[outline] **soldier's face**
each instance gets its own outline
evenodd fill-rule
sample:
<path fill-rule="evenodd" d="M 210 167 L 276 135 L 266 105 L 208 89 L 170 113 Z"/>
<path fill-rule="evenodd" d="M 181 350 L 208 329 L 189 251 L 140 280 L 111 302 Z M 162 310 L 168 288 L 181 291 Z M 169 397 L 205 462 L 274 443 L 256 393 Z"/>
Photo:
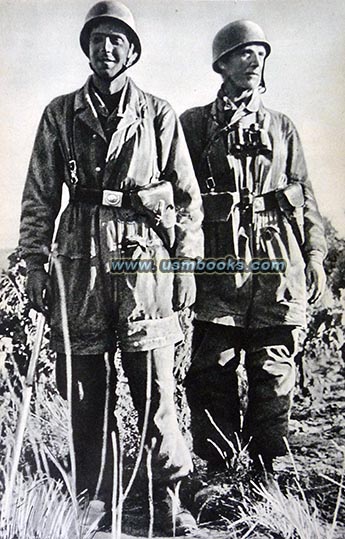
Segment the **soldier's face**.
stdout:
<path fill-rule="evenodd" d="M 227 55 L 219 61 L 219 68 L 220 66 L 222 76 L 225 82 L 230 82 L 235 89 L 241 91 L 253 89 L 257 88 L 260 84 L 266 55 L 266 50 L 264 46 L 260 45 L 250 44 L 239 48 Z"/>
<path fill-rule="evenodd" d="M 112 80 L 123 67 L 127 59 L 130 47 L 130 43 L 123 27 L 115 22 L 108 21 L 104 21 L 95 26 L 90 33 L 89 54 L 90 63 L 94 71 L 101 79 L 108 80 Z"/>

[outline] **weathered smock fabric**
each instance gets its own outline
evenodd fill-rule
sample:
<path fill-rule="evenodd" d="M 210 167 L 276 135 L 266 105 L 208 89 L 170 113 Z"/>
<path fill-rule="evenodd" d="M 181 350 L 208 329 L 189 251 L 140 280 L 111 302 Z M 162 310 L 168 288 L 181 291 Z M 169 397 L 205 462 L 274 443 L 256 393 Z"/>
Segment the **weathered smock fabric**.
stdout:
<path fill-rule="evenodd" d="M 160 258 L 168 258 L 171 254 L 145 218 L 131 210 L 71 201 L 61 216 L 56 238 L 58 253 L 64 272 L 72 351 L 76 354 L 96 354 L 113 349 L 117 337 L 123 350 L 134 351 L 149 350 L 180 341 L 182 336 L 177 317 L 172 307 L 174 274 L 144 273 L 110 275 L 111 261 L 121 258 L 132 259 L 154 259 L 158 266 Z M 172 255 L 184 258 L 203 256 L 202 217 L 200 193 L 181 128 L 174 112 L 167 102 L 142 91 L 128 78 L 118 108 L 102 124 L 90 94 L 92 90 L 89 78 L 84 87 L 74 93 L 73 135 L 80 187 L 94 189 L 124 190 L 143 187 L 163 179 L 172 182 L 177 216 L 176 239 Z M 60 209 L 63 182 L 70 186 L 67 152 L 66 103 L 69 96 L 60 96 L 52 101 L 45 110 L 38 129 L 23 196 L 20 238 L 20 245 L 29 269 L 41 266 L 46 260 L 41 248 L 50 248 L 56 218 Z M 52 347 L 63 353 L 63 344 L 57 286 L 54 278 L 54 298 L 51 315 Z"/>
<path fill-rule="evenodd" d="M 242 259 L 247 265 L 254 259 L 285 259 L 286 271 L 279 273 L 254 273 L 202 274 L 197 276 L 198 292 L 195 310 L 197 319 L 221 324 L 254 329 L 264 327 L 284 325 L 305 326 L 306 294 L 305 263 L 312 258 L 322 262 L 326 253 L 326 246 L 322 221 L 308 176 L 299 136 L 293 124 L 285 115 L 265 108 L 258 94 L 254 94 L 249 104 L 229 113 L 224 95 L 221 90 L 215 102 L 188 110 L 182 115 L 181 120 L 199 184 L 202 193 L 208 193 L 207 180 L 211 173 L 214 180 L 216 192 L 228 191 L 232 193 L 234 201 L 228 221 L 214 222 L 204 222 L 205 246 L 205 257 Z M 305 239 L 303 245 L 299 244 L 290 222 L 282 212 L 277 208 L 254 213 L 252 220 L 245 219 L 241 210 L 239 193 L 246 186 L 253 195 L 260 195 L 280 189 L 294 182 L 300 182 L 303 186 L 305 201 L 303 210 Z M 232 126 L 238 124 L 245 128 L 255 123 L 266 130 L 272 147 L 272 151 L 242 160 L 234 155 L 227 145 L 226 137 L 219 133 L 227 123 Z"/>

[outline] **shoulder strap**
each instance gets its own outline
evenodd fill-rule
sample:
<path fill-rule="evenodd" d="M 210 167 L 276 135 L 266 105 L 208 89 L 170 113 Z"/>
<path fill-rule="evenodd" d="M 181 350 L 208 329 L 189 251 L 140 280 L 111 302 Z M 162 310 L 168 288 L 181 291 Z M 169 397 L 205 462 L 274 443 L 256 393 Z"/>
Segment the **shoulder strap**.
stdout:
<path fill-rule="evenodd" d="M 74 110 L 74 101 L 75 97 L 74 94 L 68 94 L 66 101 L 66 109 L 65 122 L 67 138 L 66 138 L 68 145 L 67 150 L 68 148 L 68 155 L 70 160 L 75 159 L 75 155 L 74 140 L 73 132 Z"/>
<path fill-rule="evenodd" d="M 210 157 L 209 155 L 213 142 L 218 139 L 227 128 L 227 126 L 216 131 L 210 136 L 208 138 L 208 128 L 209 122 L 212 117 L 212 110 L 213 102 L 205 108 L 204 113 L 202 119 L 202 130 L 205 142 L 206 140 L 205 146 L 201 155 L 200 166 L 201 166 L 204 160 L 206 162 L 207 172 L 207 178 L 205 179 L 205 183 L 207 191 L 214 191 L 216 187 L 216 183 L 214 177 Z"/>
<path fill-rule="evenodd" d="M 67 95 L 65 100 L 64 109 L 64 116 L 65 138 L 65 156 L 70 174 L 70 180 L 72 185 L 76 185 L 78 182 L 77 170 L 77 166 L 74 142 L 73 126 L 74 122 L 74 106 L 75 94 L 73 93 Z"/>

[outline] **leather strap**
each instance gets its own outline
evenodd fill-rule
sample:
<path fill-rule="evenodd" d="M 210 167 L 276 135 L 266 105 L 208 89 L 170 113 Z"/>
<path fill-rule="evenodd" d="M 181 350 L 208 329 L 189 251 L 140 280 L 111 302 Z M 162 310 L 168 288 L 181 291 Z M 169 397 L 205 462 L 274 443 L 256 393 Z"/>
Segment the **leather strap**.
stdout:
<path fill-rule="evenodd" d="M 103 205 L 107 206 L 120 207 L 124 209 L 131 209 L 130 196 L 130 192 L 103 190 L 87 188 L 80 187 L 79 185 L 76 185 L 73 195 L 73 200 L 78 202 L 87 203 L 95 205 Z"/>

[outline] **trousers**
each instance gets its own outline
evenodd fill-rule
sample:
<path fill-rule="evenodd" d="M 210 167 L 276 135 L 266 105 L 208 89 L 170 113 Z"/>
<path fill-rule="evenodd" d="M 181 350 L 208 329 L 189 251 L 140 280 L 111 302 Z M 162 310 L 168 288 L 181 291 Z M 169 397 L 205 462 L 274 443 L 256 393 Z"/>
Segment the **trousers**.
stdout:
<path fill-rule="evenodd" d="M 185 381 L 187 398 L 191 411 L 191 427 L 193 439 L 193 447 L 196 454 L 215 466 L 224 464 L 222 455 L 229 457 L 233 455 L 232 444 L 238 447 L 236 435 L 245 443 L 249 443 L 249 453 L 254 458 L 259 455 L 269 459 L 285 454 L 286 448 L 283 438 L 288 435 L 288 423 L 295 380 L 295 369 L 294 358 L 297 351 L 297 341 L 296 328 L 289 326 L 271 327 L 258 330 L 251 330 L 196 320 L 192 346 L 192 362 Z M 237 371 L 242 349 L 245 354 L 245 365 L 248 382 L 248 400 L 242 426 L 241 415 L 241 404 Z M 229 445 L 213 424 L 212 420 L 230 442 Z"/>
<path fill-rule="evenodd" d="M 117 432 L 117 424 L 114 412 L 116 405 L 116 390 L 117 376 L 113 358 L 107 361 L 107 356 L 99 355 L 72 355 L 72 417 L 73 437 L 76 460 L 76 486 L 78 494 L 86 490 L 90 499 L 96 497 L 104 501 L 108 506 L 111 502 L 113 487 L 113 453 L 111 439 L 111 431 Z M 152 362 L 152 376 L 150 381 L 152 393 L 146 441 L 148 446 L 153 447 L 152 458 L 153 477 L 154 483 L 160 488 L 174 484 L 192 471 L 192 462 L 190 452 L 179 428 L 174 400 L 174 380 L 173 375 L 174 345 L 145 352 L 122 352 L 121 357 L 123 368 L 127 377 L 134 405 L 137 410 L 140 432 L 143 424 L 146 399 L 147 358 Z M 67 399 L 66 368 L 66 357 L 58 353 L 56 365 L 56 381 L 58 389 L 63 398 Z M 102 461 L 102 448 L 104 453 L 104 445 L 106 449 L 103 478 L 99 480 Z"/>

